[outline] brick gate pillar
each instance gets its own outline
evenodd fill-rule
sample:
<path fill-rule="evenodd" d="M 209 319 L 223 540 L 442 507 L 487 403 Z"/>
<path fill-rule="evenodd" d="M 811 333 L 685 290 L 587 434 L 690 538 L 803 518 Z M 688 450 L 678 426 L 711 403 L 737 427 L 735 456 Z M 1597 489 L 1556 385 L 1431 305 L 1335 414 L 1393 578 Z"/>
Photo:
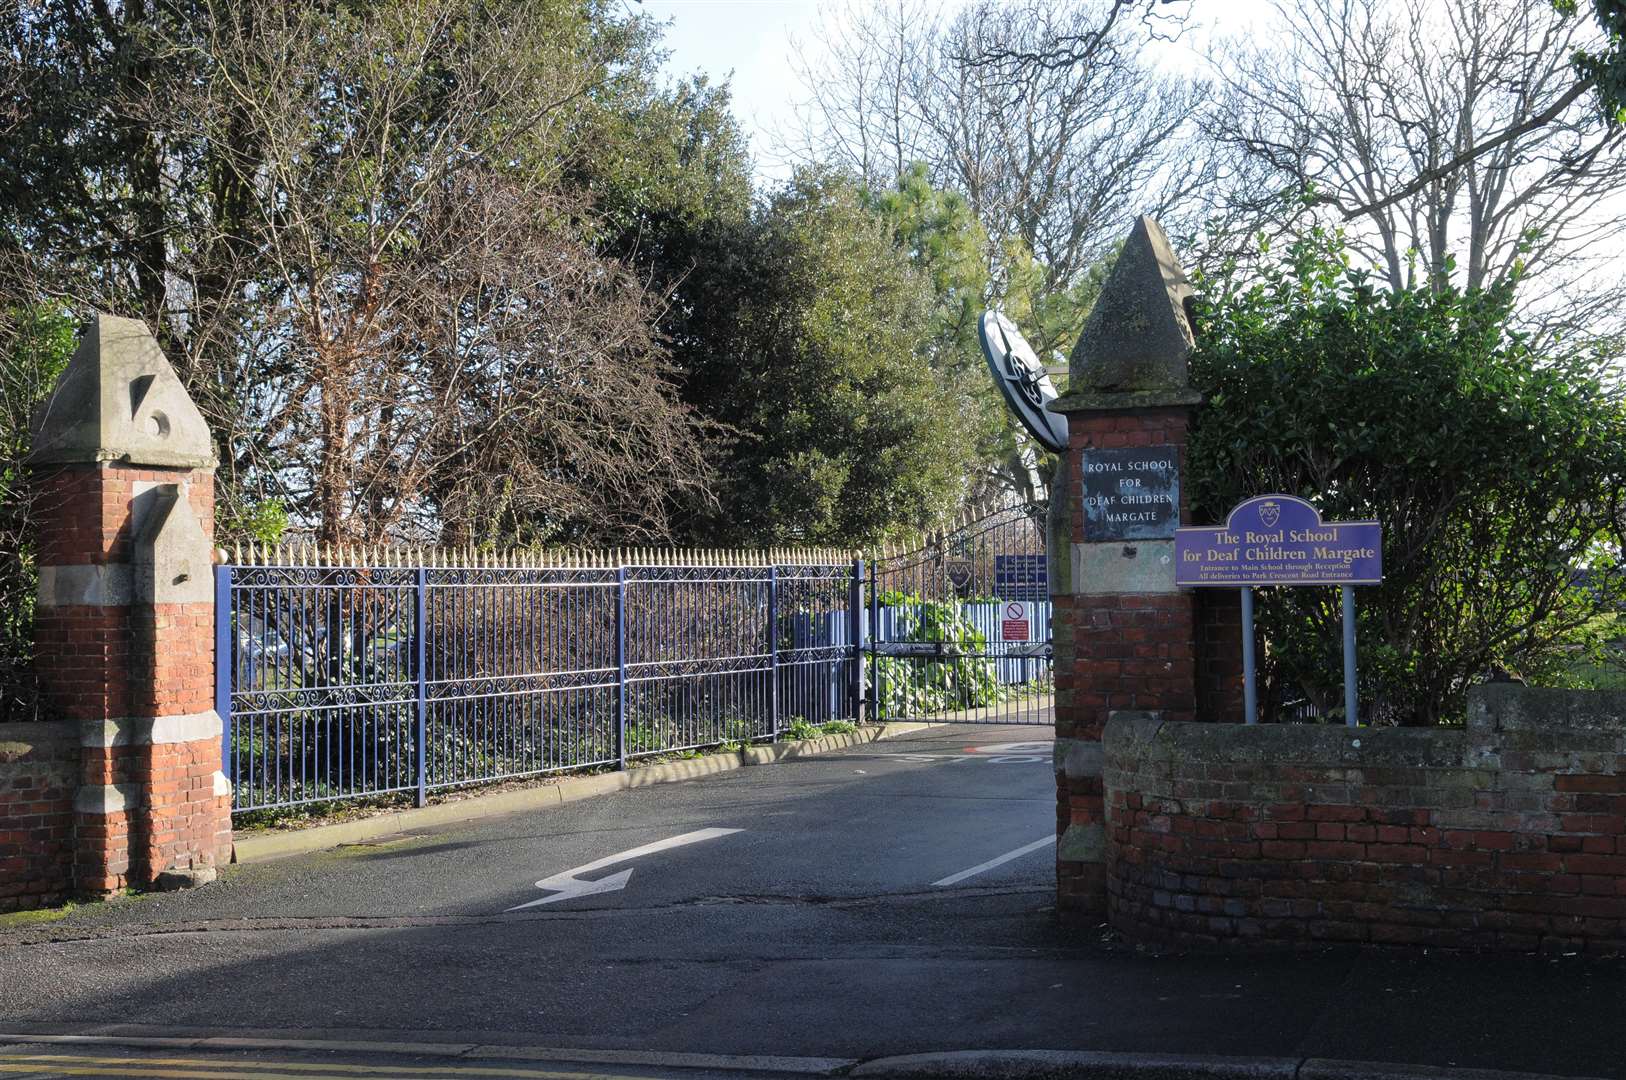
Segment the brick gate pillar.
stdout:
<path fill-rule="evenodd" d="M 221 720 L 213 710 L 213 638 L 212 535 L 215 459 L 209 429 L 144 323 L 102 315 L 92 322 L 52 392 L 34 416 L 30 466 L 37 497 L 40 572 L 35 657 L 43 707 L 49 716 L 79 722 L 81 775 L 75 806 L 75 887 L 82 896 L 105 897 L 124 887 L 173 887 L 210 880 L 230 852 L 230 798 L 221 765 Z"/>
<path fill-rule="evenodd" d="M 1058 803 L 1058 910 L 1094 915 L 1106 911 L 1106 820 L 1100 739 L 1110 713 L 1121 710 L 1151 711 L 1173 721 L 1197 718 L 1200 686 L 1204 706 L 1228 703 L 1227 656 L 1241 647 L 1222 614 L 1200 613 L 1195 592 L 1174 586 L 1173 528 L 1188 521 L 1185 477 L 1188 424 L 1200 397 L 1190 386 L 1186 365 L 1194 340 L 1186 304 L 1194 294 L 1159 225 L 1143 216 L 1135 224 L 1071 355 L 1068 391 L 1049 406 L 1069 419 L 1070 446 L 1051 493 L 1055 514 L 1050 544 L 1055 613 L 1053 623 L 1057 691 L 1055 760 Z M 1143 502 L 1125 501 L 1116 512 L 1152 510 L 1156 521 L 1126 523 L 1123 517 L 1108 519 L 1100 505 L 1084 508 L 1085 469 L 1106 477 L 1113 468 L 1140 468 L 1117 451 L 1137 450 L 1145 460 L 1174 460 L 1177 496 L 1169 513 Z M 1147 473 L 1148 492 L 1162 490 L 1154 478 Z M 1124 480 L 1140 481 L 1131 470 Z"/>

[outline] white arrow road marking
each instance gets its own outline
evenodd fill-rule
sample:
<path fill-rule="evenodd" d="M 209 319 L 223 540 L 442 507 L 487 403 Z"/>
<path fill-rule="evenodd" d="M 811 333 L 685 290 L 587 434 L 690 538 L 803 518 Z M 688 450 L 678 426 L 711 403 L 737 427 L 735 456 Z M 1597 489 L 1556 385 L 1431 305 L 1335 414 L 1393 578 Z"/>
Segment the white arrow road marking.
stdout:
<path fill-rule="evenodd" d="M 1046 741 L 1024 741 L 970 746 L 965 749 L 969 753 L 999 755 L 1017 754 L 1022 755 L 1047 754 L 1051 752 L 1054 743 Z"/>
<path fill-rule="evenodd" d="M 934 887 L 948 886 L 997 867 L 1047 845 L 1054 845 L 1056 837 L 1048 836 L 990 860 L 932 883 Z"/>
<path fill-rule="evenodd" d="M 540 880 L 535 883 L 537 888 L 553 891 L 552 895 L 506 909 L 510 912 L 568 899 L 622 890 L 626 887 L 633 872 L 630 868 L 604 878 L 590 881 L 578 880 L 577 875 L 590 873 L 623 861 L 743 831 L 732 828 L 708 828 L 682 834 L 624 851 Z"/>

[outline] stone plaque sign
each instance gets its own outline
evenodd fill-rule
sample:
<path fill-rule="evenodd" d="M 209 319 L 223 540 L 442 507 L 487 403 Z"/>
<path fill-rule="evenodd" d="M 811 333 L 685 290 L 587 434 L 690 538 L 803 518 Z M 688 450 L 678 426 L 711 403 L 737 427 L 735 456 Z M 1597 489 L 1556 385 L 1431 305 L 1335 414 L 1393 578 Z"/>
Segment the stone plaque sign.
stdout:
<path fill-rule="evenodd" d="M 1381 525 L 1375 521 L 1323 523 L 1316 508 L 1304 500 L 1284 495 L 1264 495 L 1237 504 L 1222 527 L 1180 528 L 1176 535 L 1176 584 L 1180 586 L 1337 585 L 1378 584 L 1382 579 Z"/>
<path fill-rule="evenodd" d="M 1173 444 L 1121 449 L 1087 449 L 1082 452 L 1083 516 L 1084 539 L 1089 542 L 1164 539 L 1174 537 L 1179 521 L 1178 449 Z"/>

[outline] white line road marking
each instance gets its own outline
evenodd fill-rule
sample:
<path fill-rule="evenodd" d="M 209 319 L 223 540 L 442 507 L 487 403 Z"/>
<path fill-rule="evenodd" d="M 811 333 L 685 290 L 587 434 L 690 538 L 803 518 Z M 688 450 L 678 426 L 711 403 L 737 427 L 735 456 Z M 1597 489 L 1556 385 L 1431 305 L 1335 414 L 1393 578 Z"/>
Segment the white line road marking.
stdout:
<path fill-rule="evenodd" d="M 682 834 L 624 851 L 540 880 L 535 883 L 537 888 L 552 891 L 556 894 L 505 909 L 510 912 L 568 899 L 625 889 L 632 874 L 631 868 L 598 880 L 588 881 L 578 880 L 577 875 L 591 873 L 617 863 L 671 849 L 743 831 L 732 828 L 708 828 Z"/>
<path fill-rule="evenodd" d="M 1047 845 L 1054 845 L 1056 837 L 1048 836 L 990 860 L 932 883 L 936 887 L 952 885 L 1035 851 Z"/>
<path fill-rule="evenodd" d="M 1047 741 L 1025 741 L 976 745 L 965 748 L 968 753 L 998 755 L 1019 755 L 1050 754 L 1054 743 Z"/>
<path fill-rule="evenodd" d="M 934 762 L 945 761 L 951 764 L 977 761 L 999 764 L 1006 763 L 1052 763 L 1052 757 L 1048 755 L 1012 755 L 995 757 L 979 754 L 932 755 L 928 754 L 901 754 L 893 756 L 895 760 L 911 762 Z"/>

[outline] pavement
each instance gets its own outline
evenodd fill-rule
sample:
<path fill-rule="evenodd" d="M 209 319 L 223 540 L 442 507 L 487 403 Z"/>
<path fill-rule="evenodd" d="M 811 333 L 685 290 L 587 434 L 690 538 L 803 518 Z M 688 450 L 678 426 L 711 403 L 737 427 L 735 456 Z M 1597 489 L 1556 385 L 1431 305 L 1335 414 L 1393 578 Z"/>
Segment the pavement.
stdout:
<path fill-rule="evenodd" d="M 234 868 L 205 888 L 82 907 L 53 923 L 0 929 L 0 1076 L 772 1076 L 776 1075 L 1258 1077 L 1337 1080 L 1483 1069 L 1626 1080 L 1626 968 L 1589 961 L 1340 952 L 1254 958 L 1143 955 L 1099 926 L 1062 924 L 1053 911 L 1054 792 L 1048 727 L 954 724 L 830 753 L 367 841 L 334 850 Z"/>

